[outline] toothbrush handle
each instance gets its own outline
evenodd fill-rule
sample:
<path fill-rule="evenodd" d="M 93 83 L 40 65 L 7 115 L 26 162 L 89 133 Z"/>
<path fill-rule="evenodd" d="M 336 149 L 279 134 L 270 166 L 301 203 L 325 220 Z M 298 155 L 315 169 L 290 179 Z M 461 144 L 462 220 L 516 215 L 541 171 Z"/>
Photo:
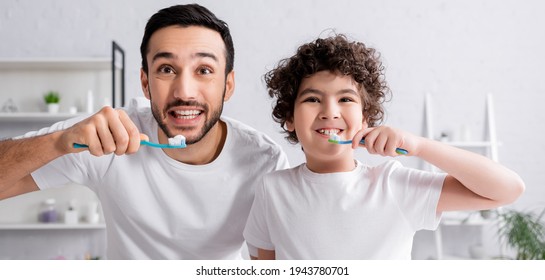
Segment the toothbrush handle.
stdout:
<path fill-rule="evenodd" d="M 88 148 L 90 147 L 84 144 L 75 143 L 71 145 L 73 146 L 71 147 L 78 148 Z M 141 142 L 140 140 L 140 144 L 151 146 L 157 146 L 161 144 L 156 144 L 146 141 L 142 140 Z M 152 145 L 153 144 L 155 145 Z"/>
<path fill-rule="evenodd" d="M 75 143 L 73 144 L 73 148 L 88 148 L 88 145 Z"/>
<path fill-rule="evenodd" d="M 404 149 L 400 148 L 396 148 L 396 153 L 402 155 L 407 155 L 408 153 L 408 151 Z M 363 145 L 364 143 L 365 145 L 365 141 L 364 140 L 366 139 L 362 139 L 359 143 Z"/>
<path fill-rule="evenodd" d="M 150 142 L 145 140 L 142 140 L 140 141 L 141 145 L 146 145 L 151 147 L 160 148 L 171 148 L 173 147 L 167 144 L 162 144 Z"/>
<path fill-rule="evenodd" d="M 144 140 L 142 140 L 140 141 L 141 145 L 146 145 L 151 147 L 160 148 L 183 148 L 186 146 L 184 145 L 177 146 L 173 146 L 166 144 L 160 144 L 151 142 Z M 76 143 L 74 143 L 73 146 L 75 148 L 88 148 L 88 145 Z"/>

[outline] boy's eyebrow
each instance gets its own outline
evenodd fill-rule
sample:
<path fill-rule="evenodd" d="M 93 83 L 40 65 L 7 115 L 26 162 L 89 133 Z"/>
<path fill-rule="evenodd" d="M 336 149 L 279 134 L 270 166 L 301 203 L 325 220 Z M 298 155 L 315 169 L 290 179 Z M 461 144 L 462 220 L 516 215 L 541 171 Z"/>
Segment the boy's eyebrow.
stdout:
<path fill-rule="evenodd" d="M 322 95 L 325 93 L 315 88 L 307 88 L 305 89 L 299 93 L 299 96 L 302 96 L 308 94 L 318 94 Z M 342 94 L 350 94 L 355 95 L 359 97 L 360 96 L 358 92 L 357 92 L 352 89 L 342 89 L 336 92 L 337 95 Z"/>

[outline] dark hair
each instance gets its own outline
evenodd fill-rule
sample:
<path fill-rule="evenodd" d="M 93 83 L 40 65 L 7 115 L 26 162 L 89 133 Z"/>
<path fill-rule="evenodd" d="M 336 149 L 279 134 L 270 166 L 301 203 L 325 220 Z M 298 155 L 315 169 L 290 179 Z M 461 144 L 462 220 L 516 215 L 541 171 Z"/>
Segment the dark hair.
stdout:
<path fill-rule="evenodd" d="M 384 109 L 382 105 L 391 92 L 384 78 L 384 68 L 380 60 L 380 55 L 375 49 L 366 47 L 364 43 L 358 42 L 349 42 L 344 35 L 341 34 L 326 38 L 320 38 L 299 47 L 295 55 L 279 62 L 276 68 L 265 74 L 264 79 L 267 85 L 269 97 L 276 98 L 276 103 L 272 111 L 273 118 L 287 134 L 286 139 L 292 143 L 299 143 L 295 132 L 286 131 L 285 125 L 286 121 L 293 121 L 294 105 L 300 85 L 303 79 L 308 77 L 315 73 L 325 70 L 351 76 L 358 85 L 362 99 L 364 118 L 370 126 L 375 126 L 382 122 L 384 115 Z"/>
<path fill-rule="evenodd" d="M 175 25 L 183 27 L 196 26 L 202 26 L 217 31 L 221 36 L 224 42 L 226 49 L 226 75 L 233 70 L 234 60 L 234 48 L 232 38 L 227 23 L 219 19 L 211 12 L 206 8 L 197 4 L 189 4 L 185 5 L 177 5 L 162 9 L 155 14 L 148 20 L 140 48 L 142 60 L 142 68 L 148 74 L 148 66 L 146 58 L 148 50 L 149 41 L 153 33 L 159 29 Z"/>

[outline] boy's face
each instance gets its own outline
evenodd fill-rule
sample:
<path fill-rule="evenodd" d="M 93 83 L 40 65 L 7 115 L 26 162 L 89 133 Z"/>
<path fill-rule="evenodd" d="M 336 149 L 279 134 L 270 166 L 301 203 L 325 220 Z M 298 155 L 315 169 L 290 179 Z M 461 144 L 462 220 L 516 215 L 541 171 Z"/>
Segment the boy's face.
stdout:
<path fill-rule="evenodd" d="M 207 28 L 195 26 L 186 27 L 170 26 L 158 30 L 151 36 L 146 57 L 149 66 L 147 74 L 141 69 L 141 81 L 144 94 L 151 102 L 153 115 L 168 138 L 180 134 L 184 135 L 188 144 L 196 143 L 205 136 L 208 132 L 218 121 L 223 108 L 223 102 L 230 98 L 234 90 L 234 72 L 229 73 L 226 79 L 225 70 L 226 59 L 224 42 L 218 32 Z"/>
<path fill-rule="evenodd" d="M 355 134 L 365 126 L 362 110 L 362 100 L 356 84 L 350 76 L 346 76 L 326 71 L 322 71 L 302 80 L 294 106 L 293 120 L 286 123 L 288 130 L 295 132 L 304 150 L 307 160 L 330 161 L 338 157 L 344 158 L 349 154 L 351 159 L 353 154 L 350 145 L 336 145 L 328 142 L 330 135 L 335 133 L 345 140 L 351 140 Z"/>

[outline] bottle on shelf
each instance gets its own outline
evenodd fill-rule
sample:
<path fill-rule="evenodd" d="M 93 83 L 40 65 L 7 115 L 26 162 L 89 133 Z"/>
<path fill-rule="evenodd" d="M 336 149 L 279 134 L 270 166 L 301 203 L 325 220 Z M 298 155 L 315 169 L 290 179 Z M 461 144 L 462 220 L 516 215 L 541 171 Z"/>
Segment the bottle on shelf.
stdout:
<path fill-rule="evenodd" d="M 75 204 L 73 200 L 71 200 L 69 204 L 68 208 L 64 213 L 64 220 L 65 224 L 77 224 L 79 221 L 78 211 L 75 208 Z"/>
<path fill-rule="evenodd" d="M 87 113 L 94 113 L 94 97 L 93 92 L 92 90 L 88 90 L 87 95 L 87 100 L 86 104 L 87 108 Z"/>
<path fill-rule="evenodd" d="M 56 208 L 56 203 L 55 199 L 51 198 L 49 198 L 42 202 L 41 210 L 40 210 L 39 214 L 39 218 L 38 220 L 43 223 L 53 223 L 57 222 L 58 216 L 58 214 Z"/>
<path fill-rule="evenodd" d="M 88 204 L 87 212 L 86 217 L 86 221 L 91 224 L 97 224 L 99 221 L 100 217 L 98 209 L 98 202 L 94 201 Z"/>

